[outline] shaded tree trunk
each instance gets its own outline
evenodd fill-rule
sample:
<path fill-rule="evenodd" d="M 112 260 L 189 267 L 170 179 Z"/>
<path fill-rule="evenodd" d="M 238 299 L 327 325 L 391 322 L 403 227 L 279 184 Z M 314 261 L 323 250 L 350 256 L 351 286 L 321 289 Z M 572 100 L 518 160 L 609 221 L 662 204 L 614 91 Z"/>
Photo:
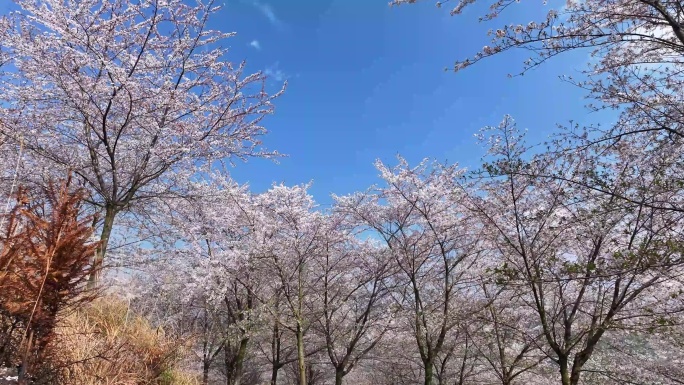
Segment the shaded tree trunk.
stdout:
<path fill-rule="evenodd" d="M 92 289 L 96 287 L 101 275 L 101 272 L 103 264 L 114 223 L 117 211 L 112 205 L 107 205 L 105 209 L 105 214 L 103 226 L 100 238 L 100 243 L 93 259 L 93 271 L 89 277 L 88 288 Z"/>
<path fill-rule="evenodd" d="M 273 365 L 272 368 L 271 379 L 270 384 L 273 385 L 277 385 L 278 370 L 279 370 L 278 366 L 277 365 Z"/>
<path fill-rule="evenodd" d="M 25 385 L 29 383 L 28 372 L 31 366 L 30 358 L 30 354 L 32 349 L 34 335 L 33 330 L 30 330 L 25 340 L 22 345 L 22 358 L 21 363 L 19 367 L 18 374 L 18 385 Z"/>
<path fill-rule="evenodd" d="M 228 347 L 224 351 L 224 361 L 226 373 L 226 385 L 240 385 L 243 373 L 243 366 L 246 355 L 247 345 L 250 339 L 246 338 L 242 338 L 237 348 L 237 350 L 234 354 Z"/>
<path fill-rule="evenodd" d="M 335 375 L 335 385 L 342 385 L 344 376 L 346 375 L 343 368 L 336 368 Z"/>
<path fill-rule="evenodd" d="M 299 374 L 299 385 L 307 385 L 306 376 L 305 351 L 304 352 L 303 329 L 301 324 L 302 323 L 298 321 L 296 329 L 297 349 L 298 364 Z"/>
<path fill-rule="evenodd" d="M 203 364 L 203 368 L 202 385 L 208 385 L 209 377 L 210 362 L 206 360 L 204 360 Z"/>
<path fill-rule="evenodd" d="M 277 385 L 278 372 L 282 367 L 283 365 L 280 361 L 280 352 L 281 346 L 279 325 L 277 320 L 276 320 L 273 327 L 272 344 L 271 348 L 272 352 L 272 357 L 271 378 L 270 385 Z"/>
<path fill-rule="evenodd" d="M 572 385 L 570 373 L 568 366 L 568 357 L 566 356 L 560 356 L 558 359 L 558 363 L 560 367 L 561 381 L 562 385 Z"/>
<path fill-rule="evenodd" d="M 434 363 L 432 359 L 427 359 L 423 361 L 424 365 L 424 385 L 431 385 L 433 384 L 433 380 L 434 374 L 433 375 L 434 367 Z"/>

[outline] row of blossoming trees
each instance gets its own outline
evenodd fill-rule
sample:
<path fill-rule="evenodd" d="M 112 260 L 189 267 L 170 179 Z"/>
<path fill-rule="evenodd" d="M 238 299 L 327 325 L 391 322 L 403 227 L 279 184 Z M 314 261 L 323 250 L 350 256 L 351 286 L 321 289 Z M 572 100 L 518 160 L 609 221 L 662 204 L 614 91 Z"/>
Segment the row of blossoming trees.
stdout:
<path fill-rule="evenodd" d="M 572 1 L 537 22 L 506 25 L 492 32 L 492 43 L 470 59 L 457 62 L 456 71 L 509 49 L 522 48 L 532 53 L 525 71 L 570 50 L 589 49 L 597 59 L 579 78 L 566 80 L 586 89 L 596 103 L 591 108 L 613 108 L 618 119 L 608 127 L 567 127 L 542 150 L 527 144 L 510 117 L 478 134 L 489 153 L 475 171 L 427 161 L 412 167 L 401 158 L 397 167 L 377 163 L 382 183 L 363 192 L 337 198 L 327 211 L 318 207 L 304 186 L 278 186 L 258 195 L 231 181 L 220 165 L 236 158 L 277 156 L 261 147 L 262 118 L 273 112 L 272 101 L 281 91 L 267 92 L 262 74 L 244 75 L 244 65 L 232 65 L 221 42 L 230 35 L 208 29 L 209 18 L 218 10 L 213 1 L 151 0 L 15 0 L 20 10 L 1 20 L 0 167 L 3 196 L 19 198 L 17 210 L 2 213 L 2 294 L 3 328 L 16 328 L 3 335 L 4 367 L 32 356 L 37 363 L 61 312 L 106 284 L 96 273 L 116 262 L 139 274 L 127 286 L 136 297 L 131 306 L 165 331 L 193 342 L 188 367 L 197 369 L 203 383 L 392 384 L 677 384 L 682 379 L 682 260 L 683 170 L 682 55 L 684 51 L 684 8 L 679 0 Z M 70 224 L 79 247 L 70 247 L 74 261 L 56 258 L 48 246 L 63 243 L 61 222 Z M 516 2 L 498 0 L 482 20 L 493 22 Z M 31 191 L 32 202 L 46 202 L 43 212 L 25 208 L 15 191 Z M 454 15 L 481 2 L 462 0 L 451 9 Z M 50 187 L 69 175 L 73 176 L 60 192 Z M 39 318 L 47 333 L 29 327 Z M 51 269 L 55 260 L 64 262 L 62 268 Z"/>
<path fill-rule="evenodd" d="M 149 316 L 180 333 L 198 333 L 196 353 L 207 383 L 222 373 L 230 383 L 282 383 L 454 384 L 543 384 L 676 383 L 681 374 L 682 263 L 682 212 L 648 207 L 654 192 L 643 189 L 640 201 L 632 203 L 587 188 L 587 162 L 599 162 L 603 156 L 579 151 L 560 158 L 557 153 L 525 156 L 524 142 L 509 118 L 492 133 L 491 160 L 478 175 L 453 166 L 424 162 L 412 169 L 403 159 L 396 168 L 377 163 L 383 183 L 364 192 L 336 198 L 330 210 L 318 209 L 304 186 L 278 186 L 258 195 L 229 181 L 216 179 L 195 185 L 199 195 L 210 199 L 177 201 L 158 221 L 167 225 L 156 239 L 166 256 L 157 255 L 152 272 L 142 286 L 139 307 L 149 310 Z M 625 170 L 625 163 L 602 166 L 604 188 L 623 193 L 654 177 L 654 170 Z M 165 237 L 174 245 L 164 250 Z"/>

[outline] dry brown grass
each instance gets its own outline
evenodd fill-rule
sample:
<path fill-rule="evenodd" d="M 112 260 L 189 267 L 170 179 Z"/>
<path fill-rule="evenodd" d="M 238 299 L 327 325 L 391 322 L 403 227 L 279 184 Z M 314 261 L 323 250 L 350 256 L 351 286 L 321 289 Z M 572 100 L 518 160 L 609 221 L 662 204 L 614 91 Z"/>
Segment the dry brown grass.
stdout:
<path fill-rule="evenodd" d="M 57 329 L 54 348 L 63 352 L 60 358 L 60 383 L 78 385 L 153 385 L 195 385 L 199 382 L 191 375 L 177 369 L 177 365 L 183 357 L 185 348 L 183 342 L 164 334 L 163 330 L 151 327 L 145 319 L 131 313 L 125 302 L 110 297 L 97 300 L 85 309 L 67 316 Z"/>

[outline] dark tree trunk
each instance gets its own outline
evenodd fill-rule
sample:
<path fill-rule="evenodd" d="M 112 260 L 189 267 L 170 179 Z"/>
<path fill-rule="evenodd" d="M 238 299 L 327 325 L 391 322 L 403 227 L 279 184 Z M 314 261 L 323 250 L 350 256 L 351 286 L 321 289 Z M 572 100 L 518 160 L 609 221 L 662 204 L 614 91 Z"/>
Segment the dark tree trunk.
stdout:
<path fill-rule="evenodd" d="M 106 251 L 113 227 L 115 218 L 117 212 L 115 208 L 108 205 L 105 210 L 105 214 L 103 228 L 100 237 L 100 243 L 93 260 L 93 271 L 89 278 L 88 287 L 92 289 L 96 287 L 100 277 Z"/>
<path fill-rule="evenodd" d="M 208 385 L 209 376 L 210 362 L 207 360 L 206 359 L 203 363 L 203 371 L 202 384 L 204 385 Z"/>
<path fill-rule="evenodd" d="M 226 385 L 240 385 L 243 373 L 243 367 L 247 346 L 249 339 L 247 338 L 242 338 L 236 352 L 229 348 L 226 348 L 224 352 L 224 361 L 226 373 Z"/>
<path fill-rule="evenodd" d="M 429 360 L 424 360 L 424 385 L 432 385 L 433 383 L 434 373 L 433 375 L 434 367 L 434 363 L 432 359 L 427 359 Z"/>
<path fill-rule="evenodd" d="M 335 385 L 342 385 L 344 376 L 345 376 L 344 370 L 341 368 L 336 368 L 335 375 Z"/>

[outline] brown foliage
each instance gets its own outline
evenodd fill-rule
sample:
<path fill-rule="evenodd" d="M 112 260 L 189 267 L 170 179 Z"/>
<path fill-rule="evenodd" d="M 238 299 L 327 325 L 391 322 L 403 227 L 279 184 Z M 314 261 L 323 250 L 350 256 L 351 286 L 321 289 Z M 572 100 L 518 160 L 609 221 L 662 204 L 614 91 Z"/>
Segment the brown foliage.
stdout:
<path fill-rule="evenodd" d="M 83 191 L 70 189 L 71 178 L 58 184 L 52 183 L 42 190 L 31 192 L 21 188 L 16 196 L 16 204 L 10 212 L 0 218 L 0 310 L 0 364 L 7 366 L 22 365 L 22 373 L 30 372 L 35 375 L 38 370 L 35 364 L 48 362 L 48 348 L 59 315 L 83 303 L 91 302 L 95 296 L 95 292 L 86 292 L 86 283 L 91 270 L 91 262 L 97 246 L 97 242 L 91 242 L 93 216 L 82 216 Z"/>

